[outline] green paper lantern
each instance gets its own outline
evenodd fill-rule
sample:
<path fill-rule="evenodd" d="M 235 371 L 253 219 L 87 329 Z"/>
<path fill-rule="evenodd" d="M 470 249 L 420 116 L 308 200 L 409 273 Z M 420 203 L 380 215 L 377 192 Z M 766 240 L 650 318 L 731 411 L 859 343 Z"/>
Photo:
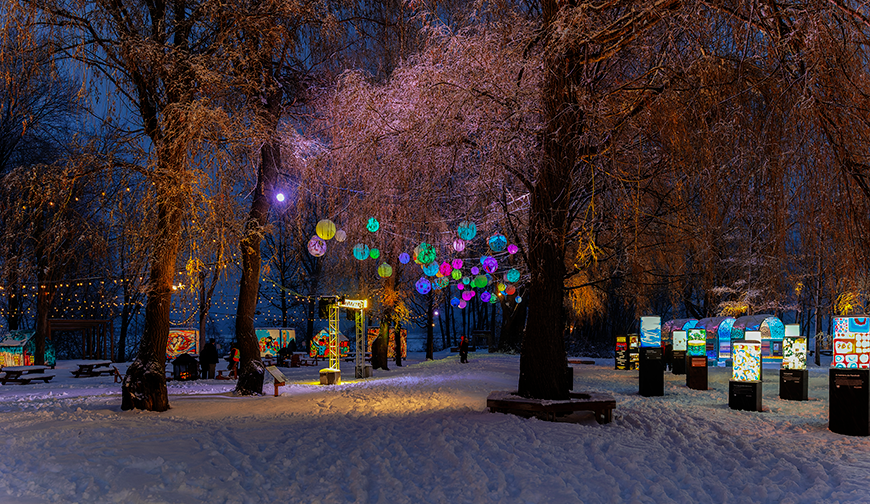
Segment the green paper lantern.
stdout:
<path fill-rule="evenodd" d="M 378 259 L 380 255 L 380 253 L 379 249 L 375 248 L 372 248 L 369 254 L 372 259 Z"/>

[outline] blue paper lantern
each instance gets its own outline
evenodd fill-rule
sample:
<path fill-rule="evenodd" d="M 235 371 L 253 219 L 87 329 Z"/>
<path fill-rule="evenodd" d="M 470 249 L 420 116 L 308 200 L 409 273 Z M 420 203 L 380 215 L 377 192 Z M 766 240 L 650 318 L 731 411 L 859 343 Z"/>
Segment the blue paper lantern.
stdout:
<path fill-rule="evenodd" d="M 370 253 L 369 247 L 367 245 L 360 243 L 353 246 L 352 252 L 355 258 L 361 261 L 366 259 L 369 257 Z"/>
<path fill-rule="evenodd" d="M 429 293 L 432 287 L 430 281 L 424 277 L 421 277 L 416 283 L 415 285 L 417 292 L 424 295 Z"/>
<path fill-rule="evenodd" d="M 459 225 L 457 231 L 458 236 L 463 240 L 467 241 L 471 240 L 475 237 L 477 232 L 477 228 L 476 224 L 470 221 L 462 221 Z"/>

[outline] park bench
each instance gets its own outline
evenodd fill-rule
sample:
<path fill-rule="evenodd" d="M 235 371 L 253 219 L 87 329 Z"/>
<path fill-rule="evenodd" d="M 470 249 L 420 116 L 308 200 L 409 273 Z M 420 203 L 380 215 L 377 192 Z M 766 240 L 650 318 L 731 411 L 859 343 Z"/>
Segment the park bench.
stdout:
<path fill-rule="evenodd" d="M 557 416 L 564 416 L 577 411 L 590 411 L 594 413 L 596 421 L 600 424 L 605 424 L 612 421 L 612 413 L 616 406 L 616 400 L 608 394 L 591 392 L 587 393 L 569 393 L 569 399 L 564 401 L 531 399 L 518 396 L 513 392 L 496 391 L 491 393 L 487 399 L 487 406 L 491 412 L 507 413 L 528 418 L 535 417 L 544 420 L 554 421 Z"/>

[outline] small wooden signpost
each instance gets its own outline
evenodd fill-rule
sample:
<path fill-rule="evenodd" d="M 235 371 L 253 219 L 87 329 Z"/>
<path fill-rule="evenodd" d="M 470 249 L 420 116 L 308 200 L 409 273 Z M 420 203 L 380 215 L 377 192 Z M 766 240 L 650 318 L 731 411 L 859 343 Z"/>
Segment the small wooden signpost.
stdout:
<path fill-rule="evenodd" d="M 274 381 L 274 396 L 278 398 L 279 392 L 279 387 L 285 385 L 287 381 L 286 377 L 283 374 L 276 366 L 267 366 L 266 369 L 271 375 Z"/>

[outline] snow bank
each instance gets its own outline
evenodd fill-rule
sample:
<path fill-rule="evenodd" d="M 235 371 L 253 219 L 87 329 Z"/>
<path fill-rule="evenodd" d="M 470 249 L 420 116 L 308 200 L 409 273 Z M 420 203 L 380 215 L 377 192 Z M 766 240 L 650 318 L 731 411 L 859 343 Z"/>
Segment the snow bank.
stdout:
<path fill-rule="evenodd" d="M 280 388 L 281 397 L 233 397 L 234 382 L 211 380 L 169 384 L 170 412 L 120 411 L 120 386 L 109 377 L 71 378 L 76 361 L 60 361 L 52 383 L 0 386 L 0 412 L 3 454 L 0 458 L 0 503 L 156 503 L 363 502 L 367 503 L 598 502 L 870 502 L 870 439 L 836 435 L 827 430 L 827 371 L 816 367 L 810 371 L 810 402 L 792 402 L 779 400 L 776 370 L 765 370 L 764 413 L 732 411 L 727 407 L 728 368 L 710 368 L 708 392 L 685 388 L 685 377 L 665 374 L 665 397 L 645 398 L 637 394 L 637 371 L 613 371 L 613 361 L 598 359 L 595 365 L 575 365 L 575 390 L 613 393 L 617 401 L 613 423 L 598 426 L 591 413 L 576 413 L 563 422 L 552 423 L 485 412 L 486 397 L 492 390 L 516 390 L 519 357 L 473 353 L 468 364 L 459 364 L 457 354 L 441 353 L 436 361 L 424 362 L 420 353 L 366 381 L 347 380 L 353 366 L 344 364 L 345 384 L 329 387 L 317 386 L 319 367 L 281 369 L 291 382 Z"/>

